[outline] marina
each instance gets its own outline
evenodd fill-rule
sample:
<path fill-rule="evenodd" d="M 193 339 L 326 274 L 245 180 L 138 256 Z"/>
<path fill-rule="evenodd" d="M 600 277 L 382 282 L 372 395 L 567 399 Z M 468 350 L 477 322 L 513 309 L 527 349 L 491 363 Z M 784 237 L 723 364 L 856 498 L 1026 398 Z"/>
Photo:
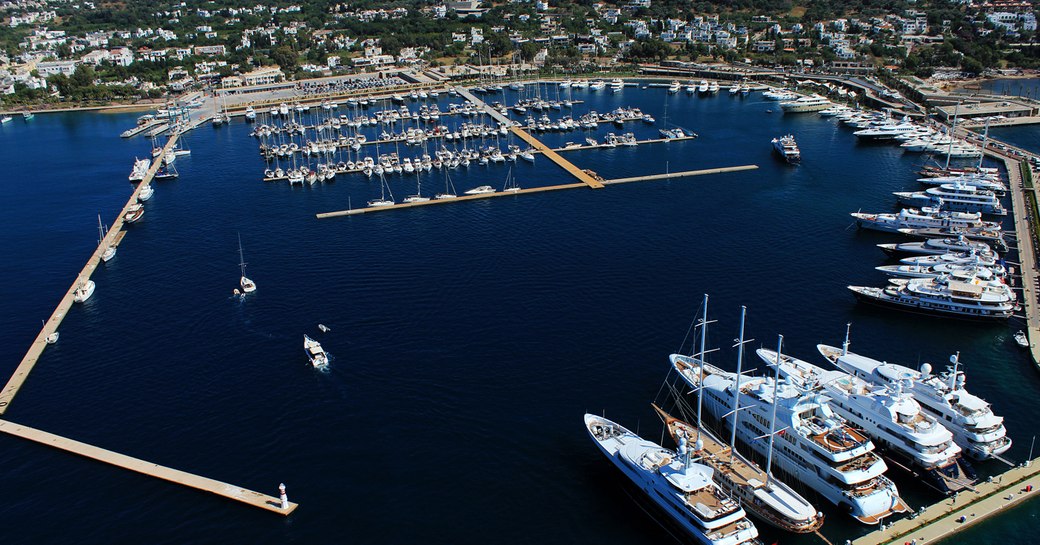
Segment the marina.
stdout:
<path fill-rule="evenodd" d="M 380 180 L 352 173 L 326 185 L 256 184 L 263 161 L 240 118 L 211 130 L 204 115 L 191 121 L 197 130 L 175 136 L 192 148 L 191 158 L 176 161 L 182 178 L 157 190 L 142 220 L 128 229 L 121 223 L 146 177 L 102 240 L 121 249 L 112 262 L 77 276 L 73 289 L 92 276 L 98 290 L 82 305 L 58 306 L 0 395 L 3 412 L 20 391 L 9 417 L 31 425 L 0 423 L 10 441 L 4 461 L 16 461 L 24 438 L 155 476 L 286 515 L 277 498 L 172 470 L 167 465 L 250 484 L 281 476 L 305 501 L 308 524 L 293 527 L 295 539 L 314 540 L 342 529 L 345 519 L 364 536 L 379 531 L 389 542 L 407 542 L 446 524 L 478 519 L 487 529 L 504 529 L 518 516 L 548 521 L 556 538 L 525 530 L 517 539 L 638 543 L 664 534 L 616 489 L 622 478 L 596 455 L 574 414 L 601 412 L 662 447 L 647 401 L 663 370 L 654 364 L 681 338 L 688 313 L 674 302 L 711 285 L 721 307 L 753 302 L 758 336 L 784 329 L 803 358 L 822 337 L 832 340 L 849 320 L 864 344 L 896 340 L 888 359 L 941 361 L 953 348 L 963 353 L 973 387 L 1007 418 L 1011 462 L 1027 458 L 1034 381 L 1021 377 L 1027 353 L 1009 341 L 1021 324 L 986 326 L 917 317 L 855 305 L 846 284 L 882 284 L 877 246 L 900 235 L 848 229 L 853 210 L 893 210 L 893 192 L 914 187 L 917 160 L 896 146 L 860 144 L 851 130 L 811 113 L 766 114 L 775 104 L 727 95 L 668 95 L 666 86 L 587 96 L 584 106 L 608 112 L 622 99 L 659 119 L 696 127 L 699 138 L 653 139 L 659 125 L 635 129 L 637 146 L 566 145 L 566 134 L 508 129 L 539 161 L 508 163 L 514 183 L 494 166 L 395 176 L 384 183 L 399 195 L 427 195 L 453 182 L 458 197 L 325 212 L 380 197 Z M 802 486 L 792 486 L 827 517 L 820 534 L 835 544 L 939 540 L 1032 496 L 1022 490 L 1036 474 L 986 461 L 976 483 L 958 493 L 957 506 L 896 470 L 891 477 L 914 514 L 885 516 L 878 526 L 864 526 Z M 497 461 L 507 467 L 545 467 L 508 497 L 477 500 L 479 482 L 446 458 L 463 452 L 455 442 L 479 432 L 512 448 Z M 160 510 L 176 509 L 202 522 L 178 536 L 227 535 L 203 513 L 215 510 L 192 494 L 160 489 L 148 496 L 158 507 L 136 507 L 142 520 L 157 520 Z M 392 524 L 389 507 L 400 493 L 431 501 L 456 484 L 463 492 L 415 517 L 415 530 Z M 1027 236 L 1008 239 L 1025 318 L 1036 312 Z M 1029 233 L 1019 178 L 1008 163 L 1008 198 L 1018 233 Z M 331 223 L 310 220 L 463 201 L 462 206 Z M 795 136 L 804 159 L 796 169 L 775 158 L 771 138 Z M 762 541 L 807 545 L 820 538 L 785 533 L 755 520 Z M 31 488 L 15 482 L 15 495 L 62 504 L 54 481 Z M 261 543 L 278 527 L 259 518 L 242 535 Z M 317 344 L 326 364 L 316 365 L 299 348 L 299 334 Z M 118 182 L 123 186 L 129 159 L 148 150 L 119 149 Z M 244 242 L 253 293 L 231 298 L 231 288 L 245 285 Z M 105 492 L 135 499 L 140 484 L 130 482 Z M 575 327 L 592 313 L 601 317 L 595 336 Z M 555 520 L 565 504 L 568 519 L 594 517 L 597 527 Z M 595 266 L 586 288 L 565 275 Z M 141 448 L 120 439 L 125 429 L 142 430 Z M 47 462 L 65 473 L 82 462 L 47 457 Z M 345 486 L 366 501 L 332 502 Z M 423 360 L 406 371 L 387 364 L 403 357 Z M 347 430 L 361 442 L 329 438 L 329 430 Z M 545 194 L 504 204 L 490 196 Z M 424 445 L 420 452 L 399 448 L 402 436 Z M 819 270 L 840 257 L 845 274 Z M 735 325 L 729 315 L 717 331 L 728 336 Z M 1040 332 L 1036 316 L 1026 328 L 1032 338 Z M 1003 516 L 986 530 L 1001 536 Z M 250 516 L 216 508 L 233 521 Z M 123 331 L 117 347 L 104 332 Z M 238 467 L 243 459 L 256 460 L 256 470 Z M 496 192 L 465 195 L 486 184 Z M 536 280 L 551 275 L 559 280 L 549 287 Z M 725 456 L 725 445 L 711 443 L 712 452 Z M 487 430 L 507 422 L 510 434 Z M 603 141 L 607 126 L 587 136 Z M 599 186 L 595 193 L 561 191 Z M 61 323 L 61 339 L 46 345 Z M 387 453 L 374 461 L 371 447 Z M 393 480 L 374 475 L 399 471 Z"/>

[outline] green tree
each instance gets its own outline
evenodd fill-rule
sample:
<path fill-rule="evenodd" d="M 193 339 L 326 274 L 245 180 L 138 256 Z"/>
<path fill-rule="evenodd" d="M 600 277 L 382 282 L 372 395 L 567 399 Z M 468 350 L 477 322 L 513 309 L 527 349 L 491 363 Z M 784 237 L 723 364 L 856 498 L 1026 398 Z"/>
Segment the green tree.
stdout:
<path fill-rule="evenodd" d="M 74 88 L 79 88 L 92 86 L 93 82 L 96 77 L 95 69 L 91 65 L 81 64 L 76 69 L 72 76 L 70 78 L 70 83 Z"/>
<path fill-rule="evenodd" d="M 287 73 L 293 73 L 297 69 L 298 63 L 298 58 L 296 53 L 290 47 L 283 45 L 276 48 L 271 54 L 273 61 L 277 64 Z"/>

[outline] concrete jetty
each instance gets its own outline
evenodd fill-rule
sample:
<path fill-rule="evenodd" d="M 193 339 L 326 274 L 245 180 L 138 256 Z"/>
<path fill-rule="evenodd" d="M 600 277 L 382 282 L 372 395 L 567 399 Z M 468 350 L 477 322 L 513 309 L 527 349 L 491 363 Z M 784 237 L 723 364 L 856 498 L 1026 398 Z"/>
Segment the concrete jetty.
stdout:
<path fill-rule="evenodd" d="M 521 195 L 569 189 L 588 188 L 588 184 L 583 182 L 530 188 L 513 191 L 502 191 L 491 193 L 472 195 L 461 195 L 455 198 L 443 199 L 433 199 L 424 202 L 395 204 L 391 206 L 368 207 L 320 213 L 316 214 L 316 218 L 322 219 L 418 207 L 445 204 L 483 199 Z M 680 178 L 757 169 L 757 165 L 743 165 L 738 166 L 679 172 L 599 181 L 602 187 L 606 185 L 676 178 Z"/>
<path fill-rule="evenodd" d="M 916 541 L 919 545 L 934 542 L 954 534 L 992 516 L 1000 513 L 1036 495 L 1040 489 L 1040 458 L 1017 467 L 978 485 L 971 491 L 963 491 L 921 510 L 912 518 L 904 518 L 853 541 L 851 545 L 878 545 L 895 543 L 899 544 Z"/>
<path fill-rule="evenodd" d="M 1020 161 L 988 150 L 987 154 L 1004 161 L 1008 174 L 1008 188 L 1011 196 L 1022 281 L 1022 299 L 1026 321 L 1026 332 L 1029 340 L 1030 350 L 1034 364 L 1040 365 L 1040 305 L 1037 298 L 1039 290 L 1035 238 L 1031 222 L 1032 210 L 1037 197 L 1035 186 L 1024 187 Z"/>
<path fill-rule="evenodd" d="M 455 88 L 456 92 L 463 97 L 476 106 L 483 109 L 488 115 L 503 125 L 509 127 L 510 127 L 516 124 L 506 116 L 494 108 L 489 106 L 474 95 L 468 90 L 460 86 Z"/>
<path fill-rule="evenodd" d="M 274 497 L 226 483 L 167 467 L 39 430 L 0 419 L 0 432 L 32 441 L 126 469 L 221 496 L 256 507 L 287 516 L 296 509 L 297 503 L 287 502 L 284 509 L 280 498 Z"/>
<path fill-rule="evenodd" d="M 741 165 L 743 166 L 723 167 L 690 171 L 680 171 L 680 172 L 622 178 L 607 180 L 601 182 L 606 185 L 610 185 L 635 182 L 652 181 L 667 179 L 726 173 L 757 169 L 758 165 Z"/>
<path fill-rule="evenodd" d="M 583 183 L 593 189 L 601 189 L 604 187 L 601 182 L 586 172 L 565 159 L 542 142 L 519 127 L 513 126 L 510 130 L 519 137 L 541 153 L 546 157 L 556 163 Z"/>
<path fill-rule="evenodd" d="M 138 202 L 138 196 L 141 190 L 151 182 L 162 163 L 161 158 L 176 145 L 177 136 L 173 135 L 147 172 L 145 176 L 132 193 L 128 201 L 112 224 L 108 233 L 87 261 L 86 265 L 80 271 L 52 314 L 46 322 L 9 380 L 0 393 L 0 415 L 4 414 L 38 360 L 43 351 L 47 347 L 46 338 L 57 330 L 66 315 L 73 305 L 73 293 L 82 285 L 86 283 L 101 261 L 101 256 L 109 245 L 118 245 L 124 235 L 123 231 L 124 217 L 130 206 Z"/>

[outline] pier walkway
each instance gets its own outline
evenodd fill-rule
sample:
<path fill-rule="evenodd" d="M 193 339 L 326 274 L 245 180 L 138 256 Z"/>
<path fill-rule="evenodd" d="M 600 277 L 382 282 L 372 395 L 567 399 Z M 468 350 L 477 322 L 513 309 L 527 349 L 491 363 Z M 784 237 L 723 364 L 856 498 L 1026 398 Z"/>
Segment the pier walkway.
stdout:
<path fill-rule="evenodd" d="M 475 96 L 468 90 L 463 87 L 459 86 L 454 88 L 458 94 L 466 99 L 471 103 L 482 109 L 491 117 L 503 125 L 509 127 L 510 127 L 516 124 L 505 115 L 495 109 L 490 107 L 480 99 Z"/>
<path fill-rule="evenodd" d="M 864 545 L 901 544 L 915 540 L 918 545 L 935 542 L 947 537 L 1035 496 L 1040 490 L 1040 458 L 1008 471 L 976 486 L 974 491 L 963 491 L 921 510 L 914 518 L 904 518 L 853 541 L 851 545 Z"/>
<path fill-rule="evenodd" d="M 1024 187 L 1020 161 L 987 150 L 987 154 L 1004 161 L 1008 174 L 1008 187 L 1011 197 L 1015 225 L 1016 243 L 1019 255 L 1022 285 L 1022 303 L 1024 308 L 1026 323 L 1026 329 L 1033 361 L 1035 365 L 1040 365 L 1040 301 L 1038 301 L 1038 280 L 1037 261 L 1035 244 L 1036 240 L 1032 227 L 1031 216 L 1032 207 L 1037 198 L 1035 187 Z"/>
<path fill-rule="evenodd" d="M 529 188 L 512 191 L 497 191 L 493 193 L 470 195 L 461 195 L 455 198 L 443 199 L 433 199 L 424 202 L 395 204 L 391 206 L 378 206 L 319 213 L 315 216 L 319 219 L 347 216 L 425 206 L 510 196 L 589 187 L 586 183 L 573 183 L 549 186 Z M 741 166 L 727 167 L 634 177 L 600 181 L 601 187 L 606 185 L 698 176 L 757 169 L 758 165 L 743 165 Z"/>
<path fill-rule="evenodd" d="M 296 509 L 297 504 L 288 501 L 286 509 L 281 508 L 281 499 L 233 485 L 149 462 L 136 458 L 11 422 L 0 420 L 0 432 L 32 441 L 136 472 L 218 495 L 283 515 L 288 515 Z"/>
<path fill-rule="evenodd" d="M 73 305 L 73 292 L 87 282 L 101 260 L 101 256 L 109 245 L 116 245 L 122 240 L 124 217 L 131 205 L 138 202 L 137 198 L 141 190 L 151 182 L 162 162 L 161 158 L 176 145 L 177 135 L 170 138 L 163 151 L 153 163 L 142 180 L 132 193 L 128 201 L 112 224 L 109 232 L 90 257 L 50 317 L 46 322 L 9 380 L 0 393 L 0 415 L 4 414 L 38 360 L 43 351 L 47 347 L 46 338 L 57 330 L 66 315 Z"/>
<path fill-rule="evenodd" d="M 602 189 L 604 186 L 601 182 L 573 164 L 565 159 L 542 142 L 519 127 L 513 126 L 511 131 L 549 159 L 556 163 L 587 186 L 593 189 Z"/>

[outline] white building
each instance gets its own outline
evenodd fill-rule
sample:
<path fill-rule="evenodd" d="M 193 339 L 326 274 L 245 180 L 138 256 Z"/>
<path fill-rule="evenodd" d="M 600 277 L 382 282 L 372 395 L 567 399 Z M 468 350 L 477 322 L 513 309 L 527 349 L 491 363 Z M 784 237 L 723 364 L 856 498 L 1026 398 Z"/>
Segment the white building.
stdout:
<path fill-rule="evenodd" d="M 51 61 L 49 62 L 40 62 L 36 64 L 36 69 L 41 76 L 46 77 L 59 74 L 63 74 L 70 77 L 75 71 L 80 61 Z"/>

